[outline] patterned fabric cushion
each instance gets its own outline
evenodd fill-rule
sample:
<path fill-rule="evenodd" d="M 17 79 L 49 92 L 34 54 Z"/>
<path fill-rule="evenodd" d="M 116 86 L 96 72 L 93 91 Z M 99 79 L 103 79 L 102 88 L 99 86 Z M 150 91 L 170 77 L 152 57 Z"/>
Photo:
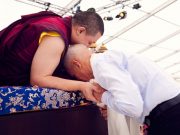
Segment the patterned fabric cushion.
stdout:
<path fill-rule="evenodd" d="M 90 104 L 90 102 L 86 100 L 85 99 L 82 94 L 78 91 L 74 92 L 68 92 L 60 90 L 54 89 L 45 88 L 35 87 L 26 86 L 28 87 L 21 86 L 19 87 L 11 87 L 7 86 L 9 87 L 0 87 L 0 115 L 2 115 L 12 113 L 28 111 L 40 110 L 51 109 L 66 108 L 84 105 Z"/>

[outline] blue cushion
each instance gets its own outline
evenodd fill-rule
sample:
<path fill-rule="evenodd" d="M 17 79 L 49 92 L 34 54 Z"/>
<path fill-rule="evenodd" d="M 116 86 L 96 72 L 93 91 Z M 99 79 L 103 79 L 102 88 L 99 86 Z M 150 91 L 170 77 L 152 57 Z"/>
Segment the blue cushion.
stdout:
<path fill-rule="evenodd" d="M 0 115 L 5 115 L 5 114 L 21 112 L 28 111 L 40 110 L 51 109 L 66 108 L 78 106 L 83 105 L 89 104 L 91 103 L 87 101 L 79 91 L 73 92 L 68 92 L 60 90 L 47 88 L 33 87 L 29 86 L 11 87 L 7 86 L 9 87 L 0 87 Z"/>

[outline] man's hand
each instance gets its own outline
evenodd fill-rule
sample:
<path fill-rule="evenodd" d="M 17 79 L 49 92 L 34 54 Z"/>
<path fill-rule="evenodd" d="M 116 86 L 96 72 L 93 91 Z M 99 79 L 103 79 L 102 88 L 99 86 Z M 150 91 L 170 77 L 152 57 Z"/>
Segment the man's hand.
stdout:
<path fill-rule="evenodd" d="M 91 82 L 97 90 L 92 92 L 94 93 L 93 94 L 96 99 L 100 104 L 101 102 L 102 95 L 105 91 L 105 89 L 103 88 L 97 83 L 93 81 L 94 82 Z"/>
<path fill-rule="evenodd" d="M 93 91 L 93 94 L 96 99 L 98 102 L 97 101 L 97 106 L 99 106 L 99 111 L 100 109 L 101 115 L 105 118 L 103 119 L 107 120 L 107 106 L 102 103 L 101 101 L 102 95 L 106 90 L 99 85 L 99 84 L 92 80 L 90 82 L 99 90 L 97 91 Z"/>
<path fill-rule="evenodd" d="M 107 106 L 103 106 L 105 107 L 100 107 L 99 109 L 101 113 L 101 115 L 105 118 L 103 119 L 107 120 Z"/>
<path fill-rule="evenodd" d="M 95 92 L 94 90 L 93 94 L 94 96 L 98 102 L 99 103 L 101 103 L 102 94 L 105 92 Z"/>

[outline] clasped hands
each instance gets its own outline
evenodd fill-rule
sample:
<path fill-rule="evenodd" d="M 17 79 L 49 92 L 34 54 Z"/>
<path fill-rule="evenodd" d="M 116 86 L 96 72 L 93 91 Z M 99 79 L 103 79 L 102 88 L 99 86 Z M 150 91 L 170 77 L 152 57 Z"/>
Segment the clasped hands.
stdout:
<path fill-rule="evenodd" d="M 92 101 L 97 104 L 98 107 L 99 105 L 100 111 L 101 113 L 104 118 L 107 119 L 107 109 L 106 105 L 102 105 L 101 99 L 103 94 L 106 90 L 103 88 L 97 83 L 92 79 L 88 82 L 83 82 L 83 85 L 81 85 L 81 91 L 87 100 Z"/>
<path fill-rule="evenodd" d="M 106 90 L 99 85 L 99 84 L 94 81 L 94 79 L 91 79 L 90 82 L 93 86 L 92 95 L 93 97 L 94 95 L 94 97 L 92 101 L 91 99 L 92 102 L 94 100 L 94 102 L 96 102 L 98 104 L 102 103 L 101 102 L 102 95 Z M 95 100 L 94 99 L 95 98 Z"/>

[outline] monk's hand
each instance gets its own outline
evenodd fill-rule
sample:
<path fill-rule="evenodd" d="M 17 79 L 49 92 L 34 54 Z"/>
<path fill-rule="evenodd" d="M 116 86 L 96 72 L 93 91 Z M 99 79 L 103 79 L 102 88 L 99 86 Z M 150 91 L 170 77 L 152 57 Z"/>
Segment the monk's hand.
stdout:
<path fill-rule="evenodd" d="M 81 89 L 80 89 L 83 94 L 87 100 L 92 101 L 96 103 L 99 101 L 94 97 L 93 92 L 99 92 L 98 88 L 91 83 L 89 82 L 83 82 L 82 86 L 81 84 Z"/>

